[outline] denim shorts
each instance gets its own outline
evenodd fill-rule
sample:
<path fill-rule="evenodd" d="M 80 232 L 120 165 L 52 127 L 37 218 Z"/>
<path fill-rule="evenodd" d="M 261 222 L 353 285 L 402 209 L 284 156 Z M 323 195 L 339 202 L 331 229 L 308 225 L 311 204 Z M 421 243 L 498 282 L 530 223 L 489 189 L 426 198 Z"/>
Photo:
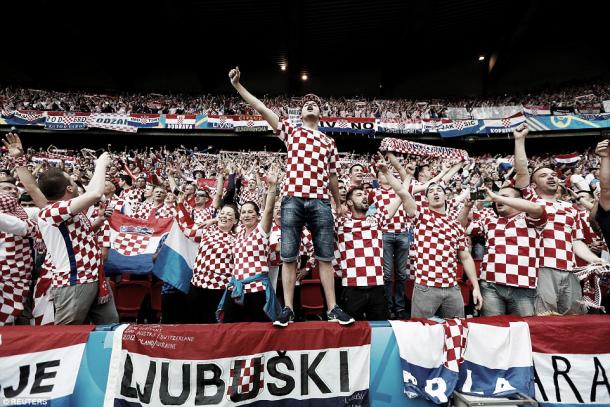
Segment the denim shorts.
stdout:
<path fill-rule="evenodd" d="M 281 207 L 281 260 L 284 262 L 292 262 L 296 261 L 299 255 L 299 251 L 303 227 L 307 226 L 312 235 L 314 247 L 314 254 L 316 258 L 321 261 L 332 261 L 334 257 L 334 222 L 330 203 L 329 199 L 302 198 L 287 195 L 282 198 Z"/>

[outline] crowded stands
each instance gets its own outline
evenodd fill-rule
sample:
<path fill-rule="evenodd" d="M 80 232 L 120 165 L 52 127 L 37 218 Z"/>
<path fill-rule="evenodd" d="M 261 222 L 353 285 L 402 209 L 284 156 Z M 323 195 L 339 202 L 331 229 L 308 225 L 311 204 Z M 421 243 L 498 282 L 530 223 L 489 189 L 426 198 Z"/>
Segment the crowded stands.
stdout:
<path fill-rule="evenodd" d="M 515 147 L 511 154 L 471 156 L 457 149 L 409 151 L 405 140 L 386 139 L 380 151 L 361 154 L 338 152 L 333 140 L 316 130 L 317 121 L 327 105 L 312 94 L 302 99 L 302 128 L 283 118 L 281 99 L 257 99 L 241 85 L 239 69 L 230 72 L 230 81 L 247 105 L 240 104 L 236 98 L 170 98 L 152 102 L 150 96 L 92 97 L 34 91 L 4 91 L 3 103 L 13 108 L 138 110 L 151 105 L 154 112 L 166 109 L 197 110 L 248 108 L 264 117 L 287 146 L 287 152 L 239 151 L 201 152 L 197 149 L 154 147 L 118 151 L 70 150 L 50 146 L 45 150 L 23 145 L 17 131 L 6 134 L 0 162 L 0 267 L 0 324 L 103 324 L 132 318 L 139 322 L 192 323 L 271 321 L 280 328 L 293 321 L 316 317 L 348 325 L 354 321 L 415 317 L 516 314 L 521 316 L 602 312 L 608 301 L 607 197 L 609 177 L 607 141 L 566 156 L 526 155 L 527 124 L 514 129 Z M 179 275 L 171 253 L 182 238 L 193 246 L 188 275 Z"/>

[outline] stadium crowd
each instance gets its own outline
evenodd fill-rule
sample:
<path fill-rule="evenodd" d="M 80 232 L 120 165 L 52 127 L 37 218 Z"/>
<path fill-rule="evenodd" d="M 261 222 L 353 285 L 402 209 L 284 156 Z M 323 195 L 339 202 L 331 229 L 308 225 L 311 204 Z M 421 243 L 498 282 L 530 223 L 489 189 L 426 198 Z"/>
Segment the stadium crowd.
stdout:
<path fill-rule="evenodd" d="M 514 130 L 515 150 L 511 156 L 463 157 L 401 154 L 400 148 L 367 155 L 338 154 L 334 141 L 315 129 L 321 113 L 319 99 L 306 97 L 301 111 L 302 127 L 294 127 L 242 86 L 238 68 L 229 74 L 233 86 L 245 102 L 265 118 L 285 143 L 288 152 L 225 152 L 210 154 L 188 149 L 147 148 L 118 152 L 109 152 L 27 149 L 16 133 L 6 134 L 0 170 L 0 324 L 41 322 L 49 311 L 55 324 L 109 323 L 119 321 L 110 285 L 125 279 L 153 278 L 145 274 L 116 273 L 106 278 L 104 269 L 117 246 L 134 243 L 113 241 L 110 224 L 118 215 L 136 219 L 136 235 L 157 219 L 174 219 L 183 235 L 198 245 L 188 294 L 165 281 L 162 288 L 161 323 L 196 323 L 270 321 L 281 327 L 299 318 L 299 282 L 316 274 L 324 294 L 327 320 L 348 324 L 356 320 L 437 316 L 445 318 L 464 317 L 469 303 L 468 313 L 536 315 L 596 313 L 607 300 L 608 247 L 610 196 L 610 149 L 606 140 L 567 163 L 549 155 L 527 157 L 525 146 L 528 130 L 525 123 Z M 405 292 L 411 281 L 413 293 Z M 157 251 L 155 261 L 163 261 Z"/>
<path fill-rule="evenodd" d="M 530 93 L 518 94 L 510 94 L 481 98 L 433 99 L 426 100 L 346 98 L 342 97 L 329 97 L 320 107 L 322 117 L 372 117 L 388 119 L 403 118 L 447 118 L 447 108 L 464 108 L 470 111 L 476 107 L 510 106 L 514 105 L 533 106 L 546 106 L 552 111 L 593 113 L 602 111 L 602 101 L 610 99 L 610 85 L 603 83 L 592 83 L 584 85 L 565 86 L 560 89 L 540 89 Z M 240 98 L 233 95 L 165 95 L 156 93 L 140 94 L 102 94 L 43 90 L 6 87 L 0 90 L 0 111 L 26 110 L 109 113 L 199 114 L 220 115 L 249 115 L 256 114 L 255 110 Z M 298 107 L 301 101 L 300 97 L 276 96 L 266 96 L 261 100 L 280 117 L 288 116 L 288 107 Z"/>

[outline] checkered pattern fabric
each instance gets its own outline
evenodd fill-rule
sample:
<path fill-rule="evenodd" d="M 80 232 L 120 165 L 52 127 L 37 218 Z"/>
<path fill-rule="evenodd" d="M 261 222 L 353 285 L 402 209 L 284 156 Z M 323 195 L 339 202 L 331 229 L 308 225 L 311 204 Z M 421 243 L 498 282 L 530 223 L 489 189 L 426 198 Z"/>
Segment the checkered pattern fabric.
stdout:
<path fill-rule="evenodd" d="M 244 394 L 252 391 L 257 380 L 259 381 L 258 386 L 259 389 L 264 389 L 264 356 L 243 360 L 235 360 L 230 370 L 230 376 L 229 385 L 227 391 L 227 395 L 238 394 Z M 233 386 L 233 378 L 239 377 L 237 390 Z M 255 371 L 259 369 L 259 373 Z"/>
<path fill-rule="evenodd" d="M 210 206 L 211 207 L 195 207 L 190 210 L 190 214 L 192 219 L 193 219 L 194 223 L 199 224 L 214 218 L 214 208 Z"/>
<path fill-rule="evenodd" d="M 387 223 L 382 226 L 381 231 L 385 233 L 386 232 L 400 233 L 406 231 L 409 227 L 408 217 L 405 210 L 402 205 L 401 205 L 392 219 Z M 378 210 L 387 211 L 385 210 L 392 200 L 398 197 L 392 188 L 386 189 L 382 187 L 375 190 L 372 203 Z"/>
<path fill-rule="evenodd" d="M 261 273 L 269 273 L 268 257 L 269 241 L 269 235 L 264 232 L 260 224 L 248 234 L 244 226 L 239 230 L 234 243 L 234 263 L 233 274 L 236 279 L 241 280 L 254 276 Z M 265 290 L 264 284 L 260 282 L 245 284 L 244 293 L 255 293 Z"/>
<path fill-rule="evenodd" d="M 387 137 L 382 140 L 379 150 L 384 151 L 395 152 L 404 154 L 424 156 L 434 158 L 464 159 L 468 159 L 468 153 L 464 150 L 456 149 L 447 147 L 435 146 L 404 140 Z"/>
<path fill-rule="evenodd" d="M 542 241 L 540 247 L 539 254 L 540 262 L 539 267 L 547 267 L 565 270 L 571 270 L 575 265 L 575 257 L 572 246 L 572 240 L 584 240 L 584 235 L 577 207 L 570 203 L 562 201 L 550 202 L 538 197 L 535 192 L 530 186 L 522 190 L 522 194 L 524 198 L 537 203 L 545 208 L 547 215 L 547 222 L 542 232 Z"/>
<path fill-rule="evenodd" d="M 136 233 L 119 233 L 112 244 L 113 249 L 117 251 L 120 254 L 126 256 L 133 256 L 137 255 L 141 253 L 149 246 L 150 236 Z"/>
<path fill-rule="evenodd" d="M 120 194 L 119 197 L 124 200 L 131 204 L 133 207 L 137 206 L 140 202 L 140 198 L 141 198 L 143 190 L 135 188 L 124 189 Z"/>
<path fill-rule="evenodd" d="M 39 226 L 54 266 L 53 287 L 70 286 L 70 275 L 72 266 L 64 261 L 60 264 L 60 259 L 70 258 L 73 254 L 77 284 L 89 283 L 98 281 L 98 273 L 101 266 L 101 253 L 90 221 L 83 213 L 71 214 L 69 207 L 72 200 L 53 202 L 41 210 L 39 217 Z M 58 228 L 68 233 L 62 238 L 59 233 L 48 233 L 50 228 Z"/>
<path fill-rule="evenodd" d="M 7 233 L 0 232 L 0 323 L 2 325 L 13 322 L 14 318 L 20 315 L 23 309 L 23 300 L 27 297 L 31 280 L 31 274 L 33 266 L 33 253 L 29 238 L 37 235 L 37 226 L 33 221 L 27 220 L 27 235 L 23 237 Z"/>
<path fill-rule="evenodd" d="M 443 324 L 445 335 L 444 354 L 443 363 L 445 367 L 455 372 L 459 371 L 459 367 L 464 359 L 464 352 L 466 344 L 467 332 L 466 323 L 460 319 L 457 318 L 446 320 Z"/>
<path fill-rule="evenodd" d="M 246 189 L 248 188 L 243 188 L 240 193 L 239 202 L 241 206 L 246 202 L 251 201 L 255 202 L 260 208 L 262 207 L 263 197 L 263 191 L 258 188 L 254 190 Z"/>
<path fill-rule="evenodd" d="M 342 217 L 336 219 L 336 230 L 341 258 L 341 268 L 343 272 L 342 285 L 351 287 L 358 286 L 363 287 L 383 285 L 383 236 L 381 228 L 387 223 L 385 210 L 377 210 L 375 215 L 364 218 Z"/>
<path fill-rule="evenodd" d="M 142 202 L 136 209 L 134 214 L 134 218 L 140 219 L 163 218 L 174 218 L 177 214 L 177 210 L 175 205 L 168 205 L 164 204 L 157 206 L 152 202 Z"/>
<path fill-rule="evenodd" d="M 540 234 L 546 223 L 546 212 L 538 219 L 528 218 L 524 212 L 509 218 L 505 217 L 483 218 L 478 222 L 485 238 L 487 251 L 482 261 L 480 278 L 486 281 L 503 285 L 525 288 L 537 288 L 538 253 L 540 244 Z"/>
<path fill-rule="evenodd" d="M 329 176 L 333 174 L 338 175 L 340 171 L 338 163 L 338 153 L 334 140 L 320 132 L 303 128 L 297 128 L 292 126 L 289 121 L 283 121 L 278 126 L 277 133 L 287 146 L 287 156 L 286 179 L 283 189 L 284 194 L 297 197 L 308 198 L 329 199 L 328 188 Z"/>
<path fill-rule="evenodd" d="M 234 233 L 226 233 L 214 226 L 208 228 L 202 229 L 198 251 L 194 264 L 193 271 L 193 276 L 191 282 L 194 286 L 210 289 L 225 289 L 232 275 L 233 269 L 233 249 L 235 238 Z"/>
<path fill-rule="evenodd" d="M 415 218 L 416 262 L 416 283 L 421 285 L 439 287 L 453 287 L 456 283 L 456 272 L 458 251 L 465 250 L 467 246 L 466 235 L 463 228 L 458 221 L 430 210 L 427 205 L 420 203 L 418 207 L 418 213 Z"/>

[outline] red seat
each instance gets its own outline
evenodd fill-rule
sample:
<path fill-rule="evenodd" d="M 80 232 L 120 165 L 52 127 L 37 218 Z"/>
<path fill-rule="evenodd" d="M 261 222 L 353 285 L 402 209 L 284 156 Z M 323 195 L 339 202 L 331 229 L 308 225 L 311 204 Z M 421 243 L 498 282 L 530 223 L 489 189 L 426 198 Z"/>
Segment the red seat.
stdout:
<path fill-rule="evenodd" d="M 150 281 L 134 281 L 128 280 L 126 281 L 121 281 L 116 287 L 116 294 L 115 302 L 118 314 L 121 319 L 126 318 L 137 318 L 143 301 L 150 293 Z"/>
<path fill-rule="evenodd" d="M 115 301 L 116 304 L 117 300 L 117 297 L 116 284 L 113 280 L 109 280 L 108 282 L 111 290 L 112 292 L 113 297 Z"/>
<path fill-rule="evenodd" d="M 300 293 L 301 301 L 301 309 L 304 316 L 313 315 L 317 316 L 323 313 L 325 309 L 324 300 L 321 283 L 320 280 L 309 279 L 307 280 L 302 280 L 300 285 L 301 295 Z"/>
<path fill-rule="evenodd" d="M 151 307 L 152 311 L 156 313 L 157 317 L 160 317 L 161 312 L 162 302 L 161 290 L 163 285 L 163 281 L 159 281 L 152 285 L 150 290 L 151 302 Z"/>

